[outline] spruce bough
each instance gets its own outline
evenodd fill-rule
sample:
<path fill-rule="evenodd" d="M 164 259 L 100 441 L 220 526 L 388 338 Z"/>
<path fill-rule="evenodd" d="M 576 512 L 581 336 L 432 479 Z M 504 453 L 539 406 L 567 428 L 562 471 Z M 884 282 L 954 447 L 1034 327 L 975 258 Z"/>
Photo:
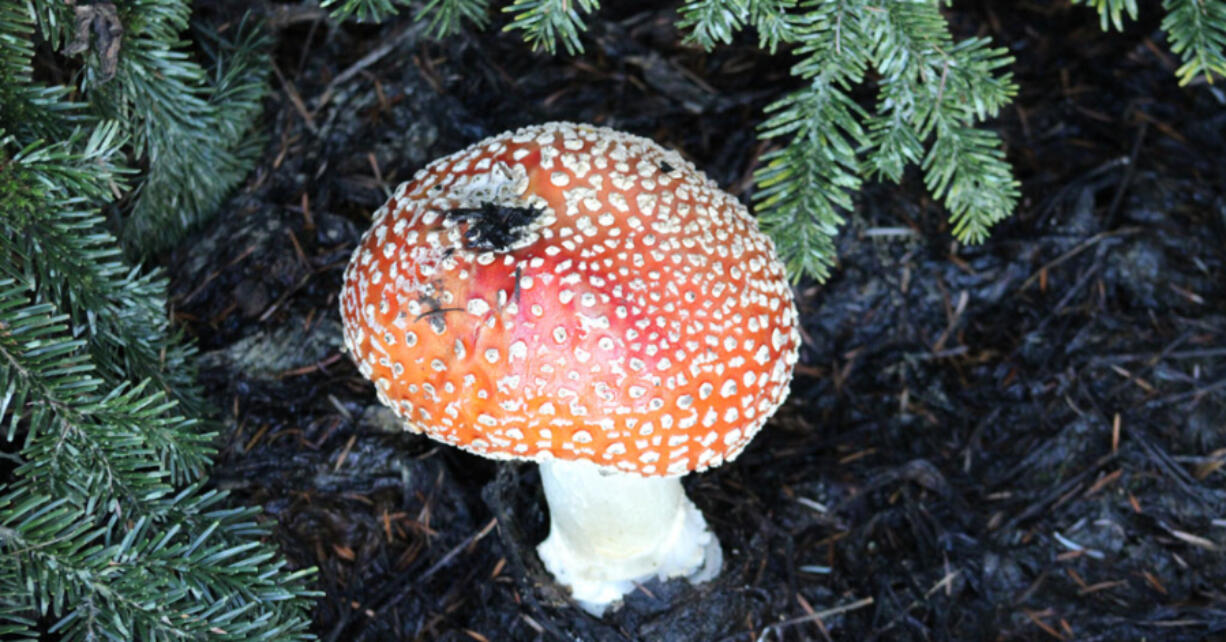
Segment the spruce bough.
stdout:
<path fill-rule="evenodd" d="M 231 507 L 224 494 L 201 486 L 214 451 L 201 393 L 194 382 L 194 351 L 169 325 L 164 277 L 130 260 L 174 243 L 188 227 L 208 215 L 248 169 L 254 148 L 242 146 L 265 90 L 264 37 L 251 24 L 240 26 L 229 39 L 197 30 L 197 46 L 205 52 L 203 65 L 190 56 L 183 36 L 191 6 L 184 0 L 157 0 L 118 7 L 88 4 L 84 13 L 63 2 L 0 3 L 0 457 L 0 638 L 33 639 L 46 632 L 64 639 L 297 639 L 307 636 L 307 571 L 292 571 L 262 539 L 269 532 L 256 519 L 258 509 Z M 69 86 L 42 85 L 33 79 L 36 38 L 60 51 L 79 52 L 77 76 Z M 123 208 L 118 225 L 108 225 L 101 212 Z M 120 37 L 120 48 L 107 47 L 104 37 Z M 211 174 L 193 171 L 202 166 L 220 170 Z"/>

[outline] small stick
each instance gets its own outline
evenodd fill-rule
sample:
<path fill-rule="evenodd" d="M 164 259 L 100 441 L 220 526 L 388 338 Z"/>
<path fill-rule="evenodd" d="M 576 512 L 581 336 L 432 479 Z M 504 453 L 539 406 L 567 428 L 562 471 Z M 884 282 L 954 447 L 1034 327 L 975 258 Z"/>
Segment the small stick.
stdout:
<path fill-rule="evenodd" d="M 777 633 L 784 628 L 813 621 L 821 622 L 824 618 L 850 611 L 866 607 L 874 603 L 874 597 L 867 597 L 850 603 L 779 622 L 768 627 L 763 631 L 763 635 L 759 636 L 759 640 L 764 639 L 766 631 L 773 631 Z"/>

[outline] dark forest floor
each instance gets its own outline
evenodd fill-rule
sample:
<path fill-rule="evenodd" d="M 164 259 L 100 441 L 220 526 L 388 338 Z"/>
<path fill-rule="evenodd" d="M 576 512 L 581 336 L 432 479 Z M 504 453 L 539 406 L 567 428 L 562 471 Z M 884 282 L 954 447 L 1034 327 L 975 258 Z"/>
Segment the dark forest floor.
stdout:
<path fill-rule="evenodd" d="M 680 151 L 747 202 L 761 145 L 753 133 L 763 106 L 790 86 L 787 55 L 765 56 L 748 39 L 710 54 L 677 45 L 673 12 L 637 2 L 608 8 L 590 21 L 586 54 L 576 57 L 531 55 L 517 36 L 488 31 L 433 43 L 406 20 L 379 26 L 328 26 L 313 12 L 265 9 L 276 36 L 274 91 L 266 111 L 267 154 L 224 212 L 170 257 L 175 315 L 205 353 L 202 377 L 221 415 L 224 440 L 213 483 L 266 510 L 278 541 L 295 566 L 318 566 L 316 632 L 323 640 L 761 640 L 1226 639 L 1226 162 L 1226 90 L 1204 85 L 1178 88 L 1153 2 L 1125 34 L 1102 34 L 1092 10 L 1045 4 L 966 2 L 950 16 L 961 37 L 980 33 L 1013 50 L 1020 95 L 997 122 L 1026 195 L 1021 206 L 984 246 L 959 247 L 914 173 L 902 185 L 870 184 L 839 241 L 840 263 L 828 283 L 799 285 L 805 341 L 790 400 L 740 459 L 685 483 L 724 545 L 727 570 L 709 586 L 649 585 L 617 614 L 599 621 L 572 607 L 540 568 L 533 551 L 546 526 L 536 472 L 529 466 L 499 466 L 399 431 L 340 348 L 337 296 L 343 268 L 370 216 L 394 186 L 431 159 L 508 128 L 555 119 L 594 122 L 646 135 Z M 224 23 L 238 7 L 204 2 L 203 17 Z"/>

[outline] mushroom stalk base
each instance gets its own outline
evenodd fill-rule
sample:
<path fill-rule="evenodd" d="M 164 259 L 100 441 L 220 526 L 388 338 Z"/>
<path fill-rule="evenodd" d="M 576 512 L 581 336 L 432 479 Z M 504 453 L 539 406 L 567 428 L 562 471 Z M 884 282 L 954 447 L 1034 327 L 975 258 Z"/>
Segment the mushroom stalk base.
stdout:
<path fill-rule="evenodd" d="M 558 582 L 569 588 L 576 603 L 598 617 L 638 585 L 654 577 L 665 579 L 683 577 L 696 584 L 715 578 L 722 564 L 722 552 L 717 538 L 710 532 L 701 513 L 685 495 L 679 478 L 648 478 L 606 471 L 590 463 L 553 460 L 539 464 L 550 515 L 550 534 L 538 547 L 539 557 Z"/>

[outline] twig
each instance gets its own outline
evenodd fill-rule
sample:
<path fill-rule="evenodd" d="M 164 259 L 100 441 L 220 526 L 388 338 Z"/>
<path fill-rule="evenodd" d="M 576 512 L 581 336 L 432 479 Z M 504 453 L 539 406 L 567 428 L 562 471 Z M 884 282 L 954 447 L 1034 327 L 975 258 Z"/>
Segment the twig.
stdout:
<path fill-rule="evenodd" d="M 322 93 L 315 108 L 315 113 L 327 105 L 337 87 L 351 79 L 359 73 L 399 47 L 403 42 L 419 35 L 425 23 L 418 21 L 411 21 L 393 36 L 351 65 L 331 80 Z"/>
<path fill-rule="evenodd" d="M 800 624 L 815 621 L 819 622 L 824 618 L 869 606 L 874 603 L 874 597 L 867 597 L 850 603 L 775 623 L 767 627 L 758 638 L 759 641 L 765 640 L 768 633 L 779 635 L 782 629 Z"/>
<path fill-rule="evenodd" d="M 1176 485 L 1190 497 L 1203 504 L 1205 500 L 1201 495 L 1193 490 L 1192 486 L 1198 483 L 1177 463 L 1173 461 L 1168 453 L 1159 446 L 1150 442 L 1146 435 L 1138 431 L 1135 435 L 1135 439 L 1150 456 L 1160 470 L 1164 472 Z"/>
<path fill-rule="evenodd" d="M 1160 352 L 1149 358 L 1143 366 L 1135 369 L 1129 374 L 1127 379 L 1113 387 L 1109 393 L 1109 398 L 1114 398 L 1125 386 L 1138 380 L 1154 366 L 1159 362 L 1167 358 L 1175 349 L 1183 344 L 1189 337 L 1189 333 L 1186 332 L 1170 343 Z"/>
<path fill-rule="evenodd" d="M 1106 464 L 1115 459 L 1116 454 L 1107 454 L 1098 459 L 1085 469 L 1066 480 L 1028 506 L 1022 511 L 1011 518 L 1005 525 L 1000 528 L 999 532 L 1008 533 L 1017 527 L 1023 522 L 1037 515 L 1083 481 L 1086 477 L 1098 470 Z"/>
<path fill-rule="evenodd" d="M 1186 399 L 1202 396 L 1222 389 L 1226 389 L 1226 379 L 1222 379 L 1212 384 L 1189 391 L 1164 397 L 1153 401 L 1150 405 L 1159 406 L 1166 405 L 1182 401 Z"/>
<path fill-rule="evenodd" d="M 295 109 L 303 119 L 304 123 L 311 133 L 317 136 L 319 135 L 319 129 L 314 121 L 313 114 L 306 107 L 299 93 L 294 85 L 288 80 L 284 76 L 276 63 L 272 61 L 271 65 L 274 73 L 289 99 Z"/>
<path fill-rule="evenodd" d="M 1107 210 L 1106 225 L 1108 229 L 1113 227 L 1122 200 L 1135 174 L 1140 149 L 1148 128 L 1148 120 L 1142 120 L 1131 150 L 1128 163 L 1123 177 Z"/>
<path fill-rule="evenodd" d="M 1209 348 L 1166 352 L 1160 354 L 1159 360 L 1174 360 L 1222 357 L 1226 356 L 1226 348 Z M 1140 360 L 1151 360 L 1155 358 L 1149 353 L 1125 353 L 1121 354 L 1091 357 L 1089 361 L 1090 365 L 1108 365 Z M 1155 362 L 1145 364 L 1151 367 Z M 1173 343 L 1168 349 L 1177 344 Z M 1182 336 L 1178 342 L 1182 342 Z"/>
<path fill-rule="evenodd" d="M 450 563 L 453 558 L 466 548 L 487 536 L 494 528 L 498 522 L 497 518 L 492 518 L 481 530 L 471 535 L 454 547 L 428 569 L 416 577 L 416 582 L 422 583 L 440 569 Z M 384 609 L 389 605 L 386 604 L 379 608 Z"/>
<path fill-rule="evenodd" d="M 1132 235 L 1143 229 L 1135 226 L 1102 232 L 1097 234 L 1051 261 L 1045 264 L 1024 282 L 1017 290 L 1021 291 L 1025 290 L 1037 280 L 1042 272 L 1058 266 L 1105 239 L 1111 237 Z"/>

